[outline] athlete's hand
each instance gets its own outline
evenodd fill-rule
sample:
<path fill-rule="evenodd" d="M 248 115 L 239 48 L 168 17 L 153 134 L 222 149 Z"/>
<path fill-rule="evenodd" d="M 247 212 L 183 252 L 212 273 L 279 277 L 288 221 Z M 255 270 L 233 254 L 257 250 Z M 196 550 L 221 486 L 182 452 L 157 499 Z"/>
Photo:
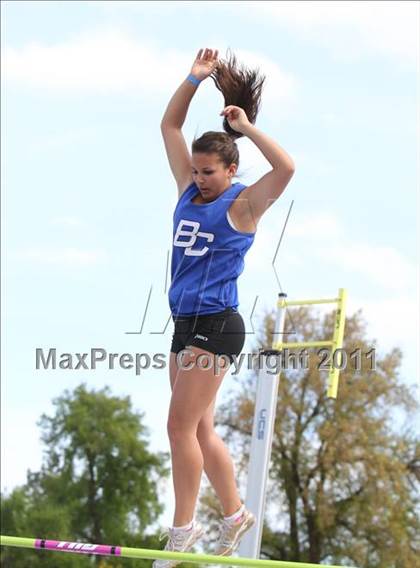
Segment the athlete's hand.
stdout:
<path fill-rule="evenodd" d="M 246 128 L 247 126 L 251 124 L 247 117 L 245 111 L 241 108 L 237 106 L 231 105 L 226 106 L 220 114 L 220 115 L 224 115 L 226 118 L 230 127 L 234 130 L 238 132 L 242 133 L 242 129 Z"/>
<path fill-rule="evenodd" d="M 218 58 L 218 50 L 213 50 L 206 48 L 203 54 L 203 49 L 200 49 L 195 60 L 191 69 L 191 74 L 193 74 L 197 79 L 202 80 L 206 78 L 216 69 L 219 64 Z"/>

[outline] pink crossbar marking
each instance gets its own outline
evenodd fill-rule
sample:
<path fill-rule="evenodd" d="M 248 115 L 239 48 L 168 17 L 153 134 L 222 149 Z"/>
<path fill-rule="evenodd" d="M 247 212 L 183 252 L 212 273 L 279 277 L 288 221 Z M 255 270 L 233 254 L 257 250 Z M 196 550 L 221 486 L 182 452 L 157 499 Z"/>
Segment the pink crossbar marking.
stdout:
<path fill-rule="evenodd" d="M 118 556 L 121 555 L 121 547 L 109 545 L 101 545 L 86 543 L 63 541 L 36 539 L 35 544 L 35 548 L 40 549 L 54 550 L 84 554 L 105 555 L 114 555 Z"/>

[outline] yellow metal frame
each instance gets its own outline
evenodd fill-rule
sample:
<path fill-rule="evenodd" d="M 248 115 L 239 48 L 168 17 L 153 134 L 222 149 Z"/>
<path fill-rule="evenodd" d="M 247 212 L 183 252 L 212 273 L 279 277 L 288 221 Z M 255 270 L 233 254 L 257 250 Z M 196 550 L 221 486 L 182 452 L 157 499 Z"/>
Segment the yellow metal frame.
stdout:
<path fill-rule="evenodd" d="M 342 348 L 344 335 L 345 319 L 345 314 L 347 298 L 347 291 L 341 287 L 338 292 L 338 297 L 330 299 L 306 300 L 290 301 L 285 298 L 279 297 L 277 308 L 284 308 L 294 306 L 298 306 L 324 304 L 337 304 L 333 337 L 330 341 L 289 342 L 279 341 L 275 339 L 273 342 L 272 349 L 281 350 L 287 348 L 331 347 L 332 356 L 331 359 L 331 365 L 328 378 L 328 384 L 327 397 L 337 399 L 339 375 L 339 369 L 333 365 L 334 353 L 336 349 Z"/>

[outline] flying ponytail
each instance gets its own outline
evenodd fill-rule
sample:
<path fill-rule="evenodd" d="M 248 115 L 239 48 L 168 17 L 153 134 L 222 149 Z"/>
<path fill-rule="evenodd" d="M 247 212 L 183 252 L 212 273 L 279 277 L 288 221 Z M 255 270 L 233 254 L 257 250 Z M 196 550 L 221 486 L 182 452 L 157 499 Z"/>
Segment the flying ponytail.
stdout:
<path fill-rule="evenodd" d="M 238 68 L 234 54 L 226 61 L 221 60 L 210 76 L 213 80 L 217 88 L 222 94 L 224 98 L 224 106 L 233 105 L 243 108 L 250 123 L 255 124 L 261 100 L 262 87 L 266 76 L 259 76 L 258 70 L 250 70 L 244 67 Z M 244 135 L 231 128 L 225 116 L 222 124 L 224 131 L 210 131 L 206 132 L 192 142 L 192 153 L 216 153 L 227 169 L 234 162 L 239 168 L 239 151 L 235 140 Z"/>
<path fill-rule="evenodd" d="M 265 76 L 259 75 L 259 70 L 251 70 L 241 65 L 239 69 L 235 55 L 232 52 L 230 57 L 227 61 L 222 60 L 210 76 L 213 80 L 217 89 L 221 92 L 224 98 L 224 106 L 233 105 L 240 107 L 244 110 L 249 121 L 253 124 L 255 124 L 261 101 L 262 88 L 265 80 Z M 225 116 L 223 123 L 223 128 L 234 140 L 244 135 L 232 129 Z"/>

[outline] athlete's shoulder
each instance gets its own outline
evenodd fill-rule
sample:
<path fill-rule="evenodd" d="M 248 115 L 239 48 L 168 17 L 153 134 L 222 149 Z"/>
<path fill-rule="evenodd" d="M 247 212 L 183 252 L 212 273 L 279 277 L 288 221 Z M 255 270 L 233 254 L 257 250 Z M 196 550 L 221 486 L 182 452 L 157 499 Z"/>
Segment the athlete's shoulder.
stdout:
<path fill-rule="evenodd" d="M 176 204 L 176 208 L 193 194 L 198 191 L 198 189 L 195 183 L 196 182 L 192 182 L 179 194 L 177 203 Z"/>
<path fill-rule="evenodd" d="M 233 186 L 232 188 L 235 192 L 239 192 L 248 187 L 249 186 L 240 182 L 236 182 Z"/>
<path fill-rule="evenodd" d="M 187 187 L 179 192 L 179 198 L 180 198 L 186 193 L 189 191 L 194 190 L 198 190 L 198 188 L 195 182 L 193 180 Z"/>
<path fill-rule="evenodd" d="M 226 199 L 227 201 L 231 201 L 237 197 L 247 186 L 239 182 L 235 182 L 226 192 Z"/>

